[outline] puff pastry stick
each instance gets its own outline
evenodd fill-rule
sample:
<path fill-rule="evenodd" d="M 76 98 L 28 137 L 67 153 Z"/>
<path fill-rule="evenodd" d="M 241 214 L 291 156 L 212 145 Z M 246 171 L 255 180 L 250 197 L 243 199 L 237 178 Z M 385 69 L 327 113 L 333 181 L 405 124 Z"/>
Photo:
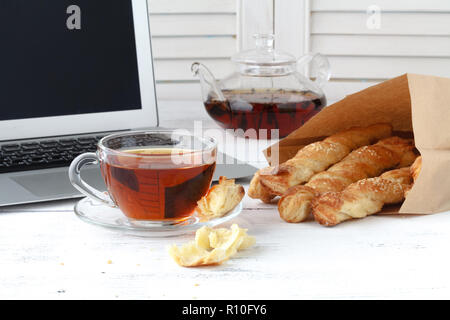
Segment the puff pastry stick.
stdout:
<path fill-rule="evenodd" d="M 277 196 L 269 191 L 266 187 L 261 184 L 260 179 L 260 175 L 269 174 L 275 168 L 271 167 L 267 167 L 259 170 L 255 173 L 250 183 L 248 190 L 248 194 L 251 198 L 258 199 L 259 199 L 266 203 L 270 203 L 272 199 L 276 197 Z"/>
<path fill-rule="evenodd" d="M 208 219 L 220 217 L 234 209 L 241 201 L 245 194 L 243 186 L 236 184 L 234 179 L 228 179 L 223 176 L 219 176 L 219 184 L 213 186 L 204 197 L 201 198 L 197 203 L 196 210 L 202 218 Z"/>
<path fill-rule="evenodd" d="M 411 184 L 409 188 L 405 191 L 405 196 L 406 198 L 409 192 L 411 188 L 412 190 L 413 185 L 417 180 L 421 170 L 422 164 L 422 157 L 420 156 L 416 158 L 416 159 L 413 163 L 410 168 L 410 173 L 412 177 L 413 180 L 413 184 Z"/>
<path fill-rule="evenodd" d="M 383 205 L 399 203 L 404 200 L 406 190 L 410 187 L 412 180 L 409 167 L 407 167 L 386 172 L 379 177 L 364 179 L 350 185 L 344 190 L 340 192 L 327 192 L 314 199 L 312 205 L 312 210 L 315 220 L 321 224 L 327 226 L 333 226 L 350 219 L 361 218 L 380 212 Z"/>
<path fill-rule="evenodd" d="M 288 188 L 308 181 L 314 174 L 324 171 L 330 166 L 340 161 L 353 150 L 363 146 L 371 144 L 381 139 L 391 136 L 392 132 L 392 127 L 387 124 L 378 124 L 363 128 L 352 128 L 333 135 L 321 141 L 310 144 L 301 149 L 293 158 L 278 166 L 273 168 L 269 174 L 260 174 L 258 180 L 265 187 L 269 194 L 277 195 L 281 195 L 286 192 Z"/>
<path fill-rule="evenodd" d="M 416 181 L 420 173 L 422 165 L 422 158 L 420 155 L 414 162 L 411 167 L 411 174 L 414 182 Z"/>
<path fill-rule="evenodd" d="M 352 183 L 362 179 L 379 176 L 383 172 L 391 168 L 409 166 L 416 156 L 414 152 L 414 144 L 412 140 L 395 137 L 391 137 L 382 140 L 375 144 L 369 146 L 365 146 L 353 151 L 341 161 L 331 167 L 326 171 L 316 174 L 304 185 L 300 185 L 292 187 L 283 195 L 278 203 L 278 208 L 280 216 L 283 220 L 293 223 L 304 221 L 311 214 L 311 203 L 314 197 L 326 192 L 337 192 L 343 190 Z"/>

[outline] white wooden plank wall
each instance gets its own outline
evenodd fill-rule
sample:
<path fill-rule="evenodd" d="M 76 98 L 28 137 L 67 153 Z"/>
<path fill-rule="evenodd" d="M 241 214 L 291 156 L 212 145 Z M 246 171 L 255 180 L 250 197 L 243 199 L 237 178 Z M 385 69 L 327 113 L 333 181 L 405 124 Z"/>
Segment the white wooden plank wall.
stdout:
<path fill-rule="evenodd" d="M 332 78 L 325 88 L 329 102 L 334 102 L 351 93 L 406 72 L 450 76 L 450 0 L 341 0 L 259 0 L 255 6 L 256 0 L 149 0 L 149 5 L 158 98 L 163 100 L 184 99 L 201 100 L 199 84 L 190 71 L 190 66 L 193 61 L 203 62 L 213 70 L 218 79 L 231 72 L 233 66 L 229 59 L 239 48 L 251 48 L 251 35 L 256 32 L 270 32 L 273 24 L 277 47 L 299 56 L 307 52 L 321 52 L 329 57 L 332 70 Z M 368 28 L 368 19 L 376 17 L 366 11 L 374 5 L 380 7 L 379 26 Z"/>
<path fill-rule="evenodd" d="M 190 99 L 201 100 L 201 92 L 197 79 L 192 76 L 190 69 L 192 62 L 199 61 L 210 67 L 219 78 L 229 73 L 232 66 L 229 60 L 231 55 L 237 51 L 238 44 L 237 39 L 237 0 L 148 0 L 152 38 L 153 53 L 155 62 L 155 75 L 157 83 L 157 95 L 159 100 Z"/>
<path fill-rule="evenodd" d="M 331 102 L 341 99 L 346 95 L 379 82 L 408 72 L 450 77 L 450 1 L 446 0 L 345 0 L 341 1 L 329 0 L 310 0 L 310 22 L 309 51 L 314 52 L 321 52 L 329 57 L 332 70 L 332 81 L 326 85 L 325 90 Z M 367 11 L 373 4 L 381 9 L 379 17 Z"/>

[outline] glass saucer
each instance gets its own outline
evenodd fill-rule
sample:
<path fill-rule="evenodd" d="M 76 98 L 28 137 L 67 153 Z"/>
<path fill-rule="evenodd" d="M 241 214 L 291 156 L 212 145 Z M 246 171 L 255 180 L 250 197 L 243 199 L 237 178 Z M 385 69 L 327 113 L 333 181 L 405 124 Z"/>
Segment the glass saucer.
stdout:
<path fill-rule="evenodd" d="M 75 206 L 74 210 L 76 215 L 84 221 L 97 225 L 109 228 L 123 231 L 130 234 L 149 237 L 168 237 L 181 235 L 194 232 L 199 228 L 205 226 L 213 227 L 228 221 L 238 216 L 242 210 L 242 202 L 231 211 L 222 217 L 205 221 L 201 221 L 195 214 L 188 219 L 175 224 L 171 223 L 144 221 L 136 221 L 128 218 L 123 214 L 119 208 L 106 206 L 103 204 L 94 201 L 86 197 L 79 201 Z"/>

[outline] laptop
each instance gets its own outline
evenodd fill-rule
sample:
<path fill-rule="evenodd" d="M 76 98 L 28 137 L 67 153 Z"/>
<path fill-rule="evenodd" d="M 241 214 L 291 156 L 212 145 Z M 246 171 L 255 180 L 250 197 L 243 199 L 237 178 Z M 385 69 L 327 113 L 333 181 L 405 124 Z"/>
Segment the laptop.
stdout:
<path fill-rule="evenodd" d="M 80 193 L 70 184 L 67 172 L 71 161 L 78 155 L 85 152 L 94 152 L 99 139 L 111 133 L 158 127 L 158 117 L 148 15 L 147 0 L 1 0 L 0 5 L 0 29 L 8 32 L 1 32 L 0 71 L 0 206 L 79 197 Z M 252 175 L 257 169 L 245 164 L 233 165 L 218 165 L 215 176 L 240 177 Z M 94 166 L 85 168 L 82 174 L 87 183 L 101 190 L 106 189 L 98 167 Z"/>

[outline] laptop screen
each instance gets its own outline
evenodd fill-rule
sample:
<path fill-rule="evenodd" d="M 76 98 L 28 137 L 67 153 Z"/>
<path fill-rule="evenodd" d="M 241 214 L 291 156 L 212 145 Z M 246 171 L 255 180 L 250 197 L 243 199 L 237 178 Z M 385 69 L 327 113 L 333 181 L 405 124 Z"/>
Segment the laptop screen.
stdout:
<path fill-rule="evenodd" d="M 132 6 L 132 0 L 0 0 L 0 120 L 9 120 L 130 110 L 141 109 L 141 101 Z"/>

